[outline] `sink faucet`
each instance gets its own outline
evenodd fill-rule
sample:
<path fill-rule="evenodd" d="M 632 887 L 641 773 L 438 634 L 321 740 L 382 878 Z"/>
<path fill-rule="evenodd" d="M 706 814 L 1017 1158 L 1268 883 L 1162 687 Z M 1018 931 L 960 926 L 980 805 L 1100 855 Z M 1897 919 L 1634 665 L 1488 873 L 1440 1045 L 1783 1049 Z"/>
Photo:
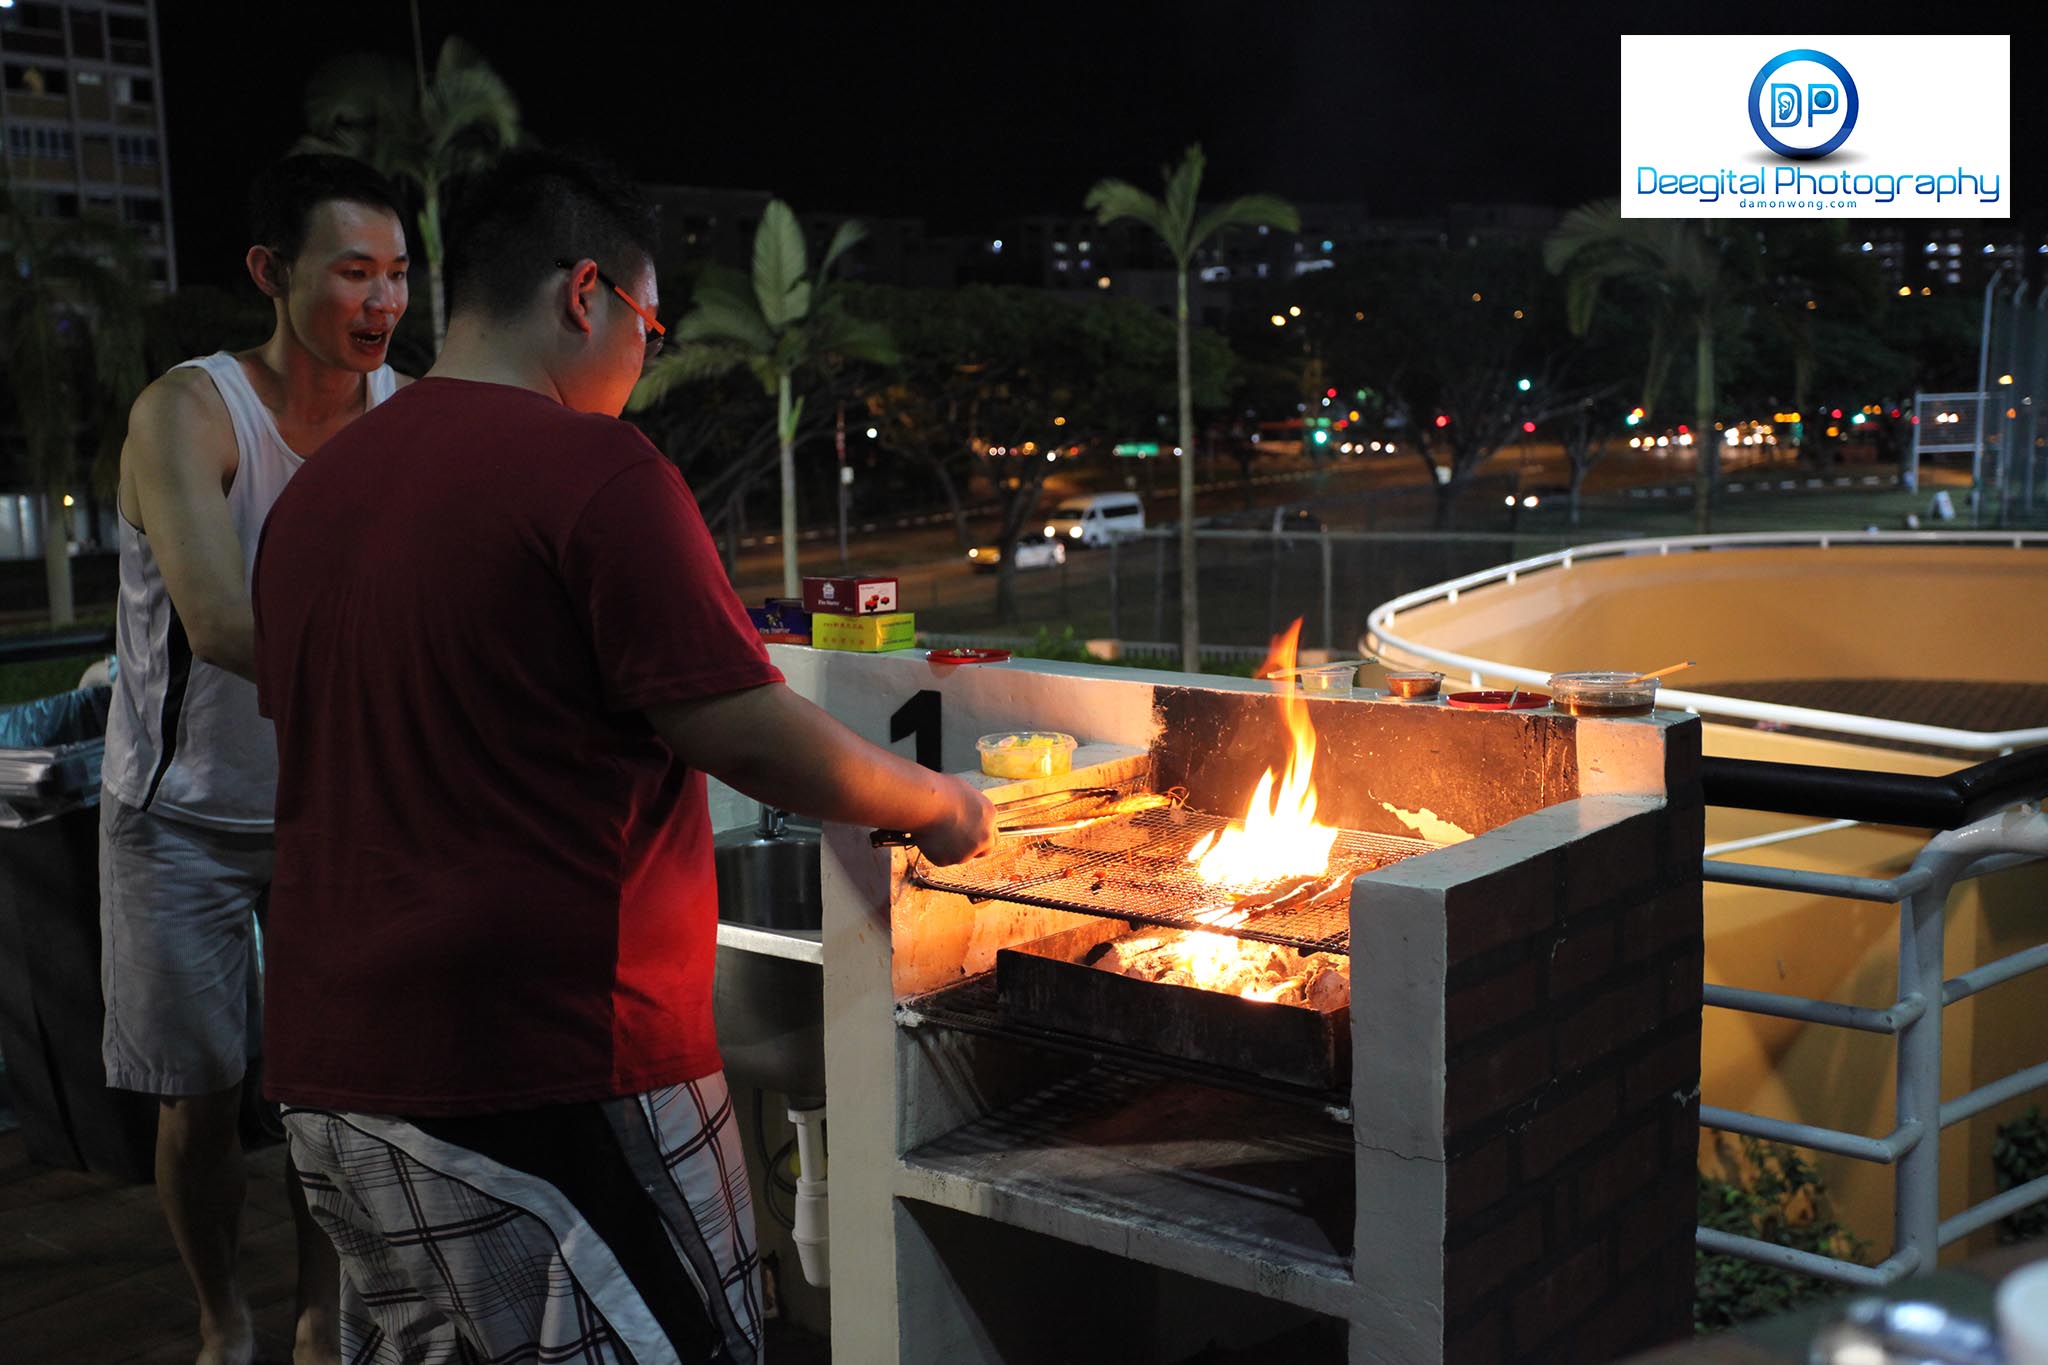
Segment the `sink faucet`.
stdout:
<path fill-rule="evenodd" d="M 759 808 L 758 827 L 759 836 L 764 839 L 779 839 L 784 835 L 788 812 L 763 803 Z"/>

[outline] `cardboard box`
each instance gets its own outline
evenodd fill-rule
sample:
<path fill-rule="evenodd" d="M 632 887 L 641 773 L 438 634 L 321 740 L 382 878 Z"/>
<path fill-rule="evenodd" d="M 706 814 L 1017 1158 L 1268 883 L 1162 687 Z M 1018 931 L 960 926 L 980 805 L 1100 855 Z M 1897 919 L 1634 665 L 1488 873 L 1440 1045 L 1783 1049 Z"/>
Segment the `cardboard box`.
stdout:
<path fill-rule="evenodd" d="M 861 616 L 844 616 L 819 613 L 812 618 L 812 643 L 816 648 L 860 652 L 883 652 L 911 647 L 915 644 L 914 613 L 896 612 Z"/>
<path fill-rule="evenodd" d="M 812 616 L 797 599 L 772 597 L 764 600 L 762 607 L 748 607 L 746 612 L 757 630 L 764 635 L 799 635 L 806 636 L 810 634 Z"/>
<path fill-rule="evenodd" d="M 837 577 L 803 577 L 803 607 L 812 613 L 844 615 L 866 615 L 895 612 L 902 608 L 897 579 L 854 575 Z"/>

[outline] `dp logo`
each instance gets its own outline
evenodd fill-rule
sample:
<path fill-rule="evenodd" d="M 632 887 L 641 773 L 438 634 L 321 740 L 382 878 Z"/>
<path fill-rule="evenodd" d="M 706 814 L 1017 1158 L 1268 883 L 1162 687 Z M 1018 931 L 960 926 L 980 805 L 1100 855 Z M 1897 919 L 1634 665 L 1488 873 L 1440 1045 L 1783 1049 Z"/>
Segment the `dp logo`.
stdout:
<path fill-rule="evenodd" d="M 1817 159 L 1832 153 L 1846 141 L 1857 119 L 1859 104 L 1858 91 L 1846 68 L 1836 58 L 1814 49 L 1793 49 L 1767 60 L 1757 73 L 1749 91 L 1749 118 L 1758 138 L 1772 151 L 1792 159 Z"/>

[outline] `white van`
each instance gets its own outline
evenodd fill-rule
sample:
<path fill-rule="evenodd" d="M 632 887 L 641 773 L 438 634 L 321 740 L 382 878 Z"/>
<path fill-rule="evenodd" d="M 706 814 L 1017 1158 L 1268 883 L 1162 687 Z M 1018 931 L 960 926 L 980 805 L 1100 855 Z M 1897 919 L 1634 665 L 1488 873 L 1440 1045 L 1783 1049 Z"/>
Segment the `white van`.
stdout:
<path fill-rule="evenodd" d="M 1146 525 L 1142 501 L 1134 493 L 1095 494 L 1068 498 L 1055 507 L 1044 529 L 1044 536 L 1091 548 L 1107 545 L 1112 541 L 1142 535 Z"/>

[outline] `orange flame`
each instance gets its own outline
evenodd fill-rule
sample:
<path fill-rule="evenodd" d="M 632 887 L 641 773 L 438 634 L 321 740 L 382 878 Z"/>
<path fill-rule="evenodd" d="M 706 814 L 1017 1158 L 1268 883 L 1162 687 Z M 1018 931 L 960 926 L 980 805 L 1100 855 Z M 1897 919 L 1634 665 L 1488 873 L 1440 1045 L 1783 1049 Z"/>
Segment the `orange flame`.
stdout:
<path fill-rule="evenodd" d="M 1313 774 L 1316 741 L 1308 710 L 1292 674 L 1288 673 L 1279 700 L 1292 747 L 1279 779 L 1270 768 L 1261 777 L 1242 819 L 1198 842 L 1187 856 L 1204 882 L 1231 886 L 1259 886 L 1285 876 L 1326 872 L 1339 829 L 1317 822 Z M 1267 677 L 1295 668 L 1301 620 L 1297 619 L 1275 639 L 1258 676 Z M 1240 922 L 1244 915 L 1222 912 L 1214 922 L 1221 924 Z"/>

